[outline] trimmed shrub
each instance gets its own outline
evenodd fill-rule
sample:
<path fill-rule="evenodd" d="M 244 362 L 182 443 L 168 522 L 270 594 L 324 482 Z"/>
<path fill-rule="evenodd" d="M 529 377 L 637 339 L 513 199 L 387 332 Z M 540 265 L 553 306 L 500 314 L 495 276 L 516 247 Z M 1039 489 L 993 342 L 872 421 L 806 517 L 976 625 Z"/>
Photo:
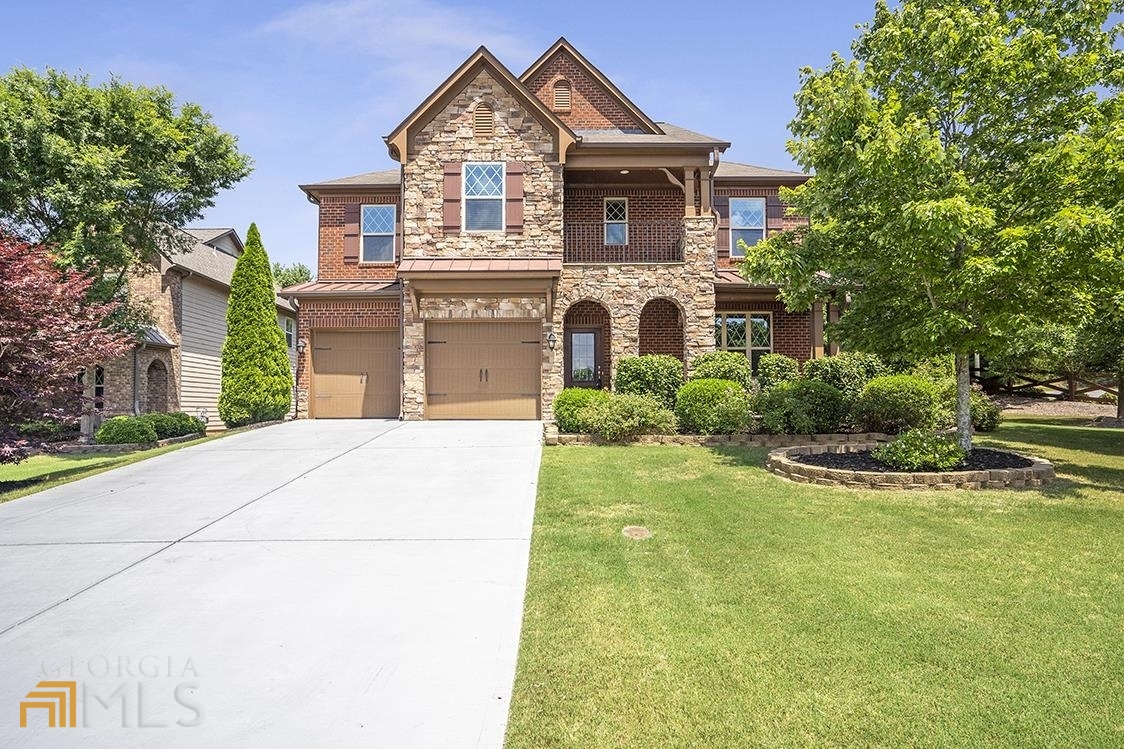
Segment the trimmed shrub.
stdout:
<path fill-rule="evenodd" d="M 970 394 L 970 409 L 972 425 L 975 430 L 981 432 L 991 432 L 997 428 L 1002 418 L 1002 407 L 981 391 L 974 388 Z"/>
<path fill-rule="evenodd" d="M 120 416 L 106 420 L 95 433 L 95 443 L 100 444 L 115 444 L 154 443 L 157 439 L 156 432 L 151 423 L 140 417 Z"/>
<path fill-rule="evenodd" d="M 722 351 L 715 351 L 700 355 L 693 362 L 691 380 L 713 379 L 734 381 L 741 385 L 743 389 L 753 393 L 757 385 L 752 376 L 752 366 L 749 358 L 743 354 L 734 352 Z"/>
<path fill-rule="evenodd" d="M 166 439 L 195 434 L 202 434 L 205 430 L 205 424 L 199 419 L 182 412 L 163 413 L 153 412 L 136 417 L 153 425 L 158 439 Z"/>
<path fill-rule="evenodd" d="M 848 414 L 847 398 L 840 390 L 828 384 L 813 380 L 796 380 L 782 383 L 762 393 L 757 400 L 757 409 L 765 431 L 776 434 L 809 434 L 838 432 L 845 422 Z"/>
<path fill-rule="evenodd" d="M 768 389 L 799 378 L 799 364 L 795 359 L 779 354 L 766 354 L 761 357 L 758 362 L 757 379 L 762 390 Z"/>
<path fill-rule="evenodd" d="M 278 324 L 273 280 L 269 262 L 256 225 L 251 223 L 247 236 L 244 252 L 238 259 L 232 277 L 227 316 L 227 336 L 223 345 L 221 390 L 218 405 L 219 415 L 229 427 L 282 419 L 290 408 L 293 389 L 293 382 L 285 336 Z"/>
<path fill-rule="evenodd" d="M 875 377 L 884 376 L 890 373 L 888 366 L 881 358 L 873 354 L 845 352 L 837 355 L 806 361 L 803 365 L 803 378 L 820 381 L 833 386 L 845 393 L 850 398 L 856 398 L 866 384 Z"/>
<path fill-rule="evenodd" d="M 614 391 L 621 394 L 646 395 L 654 397 L 664 408 L 673 409 L 677 392 L 684 382 L 684 364 L 677 358 L 667 355 L 647 355 L 635 357 L 624 357 L 618 361 Z"/>
<path fill-rule="evenodd" d="M 48 419 L 25 422 L 19 426 L 18 430 L 21 436 L 49 443 L 68 440 L 78 436 L 79 432 L 79 426 L 77 422 Z"/>
<path fill-rule="evenodd" d="M 675 413 L 682 431 L 697 434 L 736 434 L 746 431 L 751 421 L 751 398 L 738 381 L 719 379 L 694 379 L 684 385 L 677 393 Z"/>
<path fill-rule="evenodd" d="M 591 403 L 608 399 L 610 394 L 603 390 L 591 388 L 565 388 L 553 399 L 553 410 L 560 432 L 567 433 L 582 433 L 588 431 L 588 427 L 579 416 L 583 408 Z"/>
<path fill-rule="evenodd" d="M 593 401 L 581 409 L 577 417 L 589 432 L 611 442 L 625 441 L 642 434 L 672 434 L 676 432 L 677 425 L 674 413 L 662 407 L 659 401 L 650 396 L 629 394 L 614 394 L 608 398 Z"/>
<path fill-rule="evenodd" d="M 928 380 L 912 375 L 891 375 L 873 379 L 862 390 L 853 407 L 853 418 L 863 431 L 896 434 L 910 429 L 934 427 L 942 410 L 941 394 L 938 385 Z"/>
<path fill-rule="evenodd" d="M 894 441 L 878 447 L 871 451 L 872 457 L 879 462 L 896 469 L 907 471 L 949 471 L 962 464 L 967 456 L 967 452 L 954 439 L 936 434 L 924 429 L 914 429 L 906 432 Z"/>

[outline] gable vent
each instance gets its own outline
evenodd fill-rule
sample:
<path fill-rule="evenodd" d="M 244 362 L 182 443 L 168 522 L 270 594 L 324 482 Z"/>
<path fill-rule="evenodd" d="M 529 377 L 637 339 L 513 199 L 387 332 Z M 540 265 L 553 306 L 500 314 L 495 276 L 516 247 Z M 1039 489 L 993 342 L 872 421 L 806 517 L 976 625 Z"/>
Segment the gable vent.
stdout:
<path fill-rule="evenodd" d="M 571 85 L 567 80 L 561 79 L 554 84 L 553 93 L 553 110 L 569 110 L 571 107 Z"/>
<path fill-rule="evenodd" d="M 475 137 L 480 138 L 489 138 L 493 136 L 495 129 L 494 113 L 488 105 L 482 103 L 477 105 L 474 111 L 473 122 L 473 128 Z"/>

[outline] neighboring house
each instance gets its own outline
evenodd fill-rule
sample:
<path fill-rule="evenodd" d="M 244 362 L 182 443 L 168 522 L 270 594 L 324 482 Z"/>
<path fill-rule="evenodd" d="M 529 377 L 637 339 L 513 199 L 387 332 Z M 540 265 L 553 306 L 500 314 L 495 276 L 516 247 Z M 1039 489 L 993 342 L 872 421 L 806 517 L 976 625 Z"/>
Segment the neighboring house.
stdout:
<path fill-rule="evenodd" d="M 100 402 L 105 416 L 154 412 L 180 411 L 206 418 L 209 430 L 223 429 L 217 408 L 221 382 L 221 353 L 226 334 L 226 316 L 232 274 L 244 247 L 235 229 L 184 229 L 195 243 L 189 252 L 176 252 L 130 277 L 129 286 L 134 299 L 150 305 L 154 325 L 146 329 L 130 354 L 95 369 L 94 382 L 87 382 L 87 395 Z M 279 326 L 285 331 L 291 364 L 296 371 L 296 312 L 288 299 L 276 298 Z"/>
<path fill-rule="evenodd" d="M 650 119 L 563 38 L 518 78 L 482 46 L 384 139 L 400 168 L 300 186 L 319 210 L 318 280 L 282 290 L 298 302 L 302 353 L 298 374 L 299 417 L 550 418 L 550 401 L 565 386 L 609 387 L 620 357 L 648 353 L 670 354 L 686 361 L 717 347 L 746 354 L 755 363 L 763 353 L 779 352 L 801 360 L 823 355 L 823 308 L 804 314 L 786 313 L 774 287 L 750 286 L 737 274 L 738 238 L 753 244 L 767 234 L 805 222 L 786 213 L 777 188 L 802 184 L 805 174 L 721 161 L 728 142 Z"/>

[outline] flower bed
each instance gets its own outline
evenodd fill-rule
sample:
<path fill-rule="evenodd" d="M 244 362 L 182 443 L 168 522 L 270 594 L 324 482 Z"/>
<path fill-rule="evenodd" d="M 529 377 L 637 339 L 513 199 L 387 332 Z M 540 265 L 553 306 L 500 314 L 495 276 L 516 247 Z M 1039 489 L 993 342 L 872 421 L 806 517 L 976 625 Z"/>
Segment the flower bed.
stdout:
<path fill-rule="evenodd" d="M 876 447 L 877 443 L 849 442 L 845 444 L 807 444 L 771 450 L 765 466 L 772 473 L 798 483 L 865 489 L 987 489 L 1039 487 L 1050 483 L 1056 478 L 1053 464 L 1043 459 L 1006 453 L 1021 458 L 1030 464 L 1025 467 L 965 470 L 942 472 L 907 472 L 854 470 L 813 465 L 794 459 L 799 456 L 829 453 L 846 453 L 868 451 Z"/>

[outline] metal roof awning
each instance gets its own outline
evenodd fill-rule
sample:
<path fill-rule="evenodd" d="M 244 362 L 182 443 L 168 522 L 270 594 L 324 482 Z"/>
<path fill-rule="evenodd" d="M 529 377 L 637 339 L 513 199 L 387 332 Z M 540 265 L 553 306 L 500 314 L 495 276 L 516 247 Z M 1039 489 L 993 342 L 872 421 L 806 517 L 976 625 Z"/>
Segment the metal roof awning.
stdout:
<path fill-rule="evenodd" d="M 278 292 L 278 296 L 288 298 L 327 297 L 331 296 L 350 297 L 379 296 L 397 296 L 400 292 L 400 283 L 395 280 L 343 280 L 339 281 L 311 281 L 284 288 Z"/>

